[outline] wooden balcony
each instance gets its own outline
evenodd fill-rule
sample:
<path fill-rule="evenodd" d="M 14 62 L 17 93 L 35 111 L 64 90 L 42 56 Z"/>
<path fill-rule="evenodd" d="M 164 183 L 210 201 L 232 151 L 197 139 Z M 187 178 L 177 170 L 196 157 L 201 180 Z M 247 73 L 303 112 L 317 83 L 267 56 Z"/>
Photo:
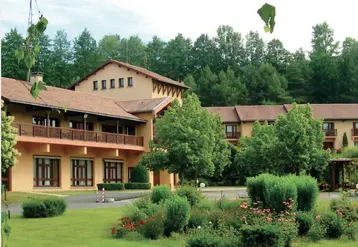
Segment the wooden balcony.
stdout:
<path fill-rule="evenodd" d="M 354 137 L 358 137 L 358 129 L 352 129 L 352 136 Z"/>
<path fill-rule="evenodd" d="M 143 137 L 131 135 L 120 134 L 100 132 L 90 131 L 78 129 L 63 128 L 57 127 L 52 127 L 36 125 L 28 124 L 13 123 L 13 125 L 18 131 L 18 136 L 41 137 L 68 140 L 83 141 L 103 143 L 108 143 L 130 145 L 139 146 L 143 147 L 144 145 Z"/>
<path fill-rule="evenodd" d="M 326 137 L 336 137 L 337 135 L 337 129 L 323 129 L 323 133 L 324 132 Z"/>
<path fill-rule="evenodd" d="M 226 139 L 239 139 L 241 135 L 241 132 L 226 132 Z"/>

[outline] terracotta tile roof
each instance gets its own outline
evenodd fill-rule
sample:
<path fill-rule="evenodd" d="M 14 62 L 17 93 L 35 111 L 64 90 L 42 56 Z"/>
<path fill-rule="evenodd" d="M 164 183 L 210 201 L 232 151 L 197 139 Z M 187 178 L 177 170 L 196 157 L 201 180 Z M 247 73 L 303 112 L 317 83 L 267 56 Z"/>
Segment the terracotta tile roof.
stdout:
<path fill-rule="evenodd" d="M 312 108 L 312 113 L 313 117 L 317 118 L 328 119 L 346 119 L 344 120 L 353 119 L 358 119 L 358 104 L 309 104 Z M 286 104 L 285 107 L 288 110 L 292 109 L 292 105 L 290 104 Z"/>
<path fill-rule="evenodd" d="M 239 122 L 240 120 L 237 113 L 235 109 L 235 107 L 205 107 L 209 112 L 219 114 L 222 120 L 222 122 L 228 122 L 226 123 L 233 122 Z"/>
<path fill-rule="evenodd" d="M 81 92 L 58 88 L 56 87 L 47 86 L 47 91 L 40 91 L 40 97 L 36 100 L 31 96 L 30 91 L 31 86 L 28 82 L 7 78 L 1 78 L 1 97 L 11 102 L 27 104 L 60 109 L 66 107 L 68 111 L 81 112 L 91 114 L 111 117 L 143 122 L 146 121 L 127 112 L 116 103 L 118 99 L 103 97 L 88 93 Z"/>
<path fill-rule="evenodd" d="M 164 98 L 159 98 L 147 99 L 139 100 L 121 101 L 117 101 L 116 103 L 125 110 L 130 113 L 150 112 L 155 110 L 158 107 L 163 104 L 167 105 L 168 103 L 172 101 L 172 97 L 166 97 Z"/>
<path fill-rule="evenodd" d="M 188 89 L 190 88 L 183 83 L 176 81 L 164 76 L 158 74 L 141 67 L 136 66 L 126 63 L 116 60 L 111 59 L 97 68 L 96 69 L 77 81 L 72 84 L 69 88 L 73 88 L 73 87 L 89 77 L 90 76 L 95 73 L 109 64 L 115 63 L 119 65 L 127 68 L 130 69 L 159 81 L 177 86 Z"/>
<path fill-rule="evenodd" d="M 287 113 L 286 110 L 283 105 L 253 105 L 245 106 L 241 105 L 235 107 L 240 120 L 244 122 L 247 121 L 257 121 L 255 120 L 264 121 L 272 121 L 276 120 L 280 113 L 281 114 Z"/>

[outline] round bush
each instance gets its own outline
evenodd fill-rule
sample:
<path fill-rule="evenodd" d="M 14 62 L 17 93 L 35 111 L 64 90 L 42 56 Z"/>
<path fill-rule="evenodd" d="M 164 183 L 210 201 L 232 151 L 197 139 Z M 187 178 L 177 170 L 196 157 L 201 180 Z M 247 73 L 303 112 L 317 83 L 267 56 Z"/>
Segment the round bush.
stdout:
<path fill-rule="evenodd" d="M 140 165 L 138 165 L 132 169 L 131 178 L 131 182 L 136 183 L 148 183 L 149 181 L 148 172 L 147 170 L 144 166 L 139 164 Z"/>
<path fill-rule="evenodd" d="M 324 213 L 321 217 L 321 224 L 322 224 L 324 228 L 326 233 L 326 237 L 336 239 L 340 238 L 343 235 L 344 231 L 344 220 L 334 212 L 326 212 L 328 213 Z"/>
<path fill-rule="evenodd" d="M 23 214 L 24 218 L 39 218 L 52 217 L 56 216 L 61 215 L 65 212 L 67 205 L 66 201 L 64 199 L 60 198 L 49 198 L 43 200 L 33 199 L 26 201 L 22 204 Z"/>
<path fill-rule="evenodd" d="M 190 216 L 190 205 L 188 201 L 184 198 L 175 195 L 165 201 L 165 230 L 167 234 L 169 234 L 173 232 L 181 232 L 188 223 Z"/>
<path fill-rule="evenodd" d="M 176 193 L 181 197 L 185 197 L 189 202 L 191 206 L 193 206 L 197 204 L 200 200 L 203 197 L 201 192 L 195 187 L 189 186 L 181 186 L 177 191 Z"/>
<path fill-rule="evenodd" d="M 297 211 L 296 221 L 298 224 L 298 231 L 299 235 L 306 235 L 310 229 L 314 222 L 314 217 L 312 213 L 310 212 L 303 212 L 299 211 L 298 213 Z"/>
<path fill-rule="evenodd" d="M 201 227 L 207 224 L 208 223 L 209 215 L 207 211 L 203 211 L 196 208 L 195 208 L 191 210 L 190 217 L 188 225 L 189 228 L 196 228 L 199 226 Z"/>
<path fill-rule="evenodd" d="M 142 225 L 139 230 L 143 235 L 145 238 L 152 239 L 157 239 L 164 234 L 164 214 L 162 210 L 160 211 L 158 211 L 154 216 L 149 218 L 146 223 L 147 224 Z"/>
<path fill-rule="evenodd" d="M 297 190 L 297 210 L 304 211 L 311 211 L 315 206 L 317 202 L 319 191 L 319 190 L 316 179 L 310 176 L 288 176 L 288 179 L 292 181 L 296 186 Z"/>
<path fill-rule="evenodd" d="M 342 199 L 338 200 L 332 200 L 330 206 L 331 211 L 336 212 L 338 209 L 342 214 L 343 218 L 347 220 L 348 222 L 357 221 L 358 221 L 358 214 L 353 205 L 351 200 L 348 198 L 343 197 Z"/>
<path fill-rule="evenodd" d="M 315 222 L 310 229 L 307 234 L 307 236 L 310 240 L 315 242 L 320 240 L 324 238 L 325 234 L 325 230 L 322 224 L 319 223 L 321 222 Z"/>
<path fill-rule="evenodd" d="M 164 201 L 170 197 L 171 196 L 171 192 L 169 187 L 166 185 L 158 185 L 153 188 L 151 196 L 151 199 L 153 203 L 158 203 L 163 200 Z"/>

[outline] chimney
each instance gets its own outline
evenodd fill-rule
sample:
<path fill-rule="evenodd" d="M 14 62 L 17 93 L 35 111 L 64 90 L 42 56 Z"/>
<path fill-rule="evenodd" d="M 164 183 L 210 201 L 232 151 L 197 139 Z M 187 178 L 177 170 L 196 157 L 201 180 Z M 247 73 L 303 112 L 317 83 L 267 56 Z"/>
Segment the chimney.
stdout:
<path fill-rule="evenodd" d="M 30 76 L 30 84 L 36 83 L 42 81 L 43 81 L 43 73 L 41 72 L 32 72 Z"/>

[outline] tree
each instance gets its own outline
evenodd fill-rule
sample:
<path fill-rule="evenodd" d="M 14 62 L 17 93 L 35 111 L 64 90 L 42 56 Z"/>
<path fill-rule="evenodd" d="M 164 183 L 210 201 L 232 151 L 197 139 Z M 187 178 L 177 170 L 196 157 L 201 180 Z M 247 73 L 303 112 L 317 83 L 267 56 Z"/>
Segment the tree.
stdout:
<path fill-rule="evenodd" d="M 1 41 L 2 45 L 1 50 L 1 71 L 3 77 L 8 77 L 17 79 L 22 80 L 26 80 L 26 76 L 27 70 L 26 66 L 22 63 L 19 62 L 15 55 L 15 51 L 18 50 L 23 49 L 23 38 L 16 28 L 9 31 L 11 32 L 6 33 L 4 38 Z"/>
<path fill-rule="evenodd" d="M 130 36 L 129 39 L 125 38 L 121 39 L 120 44 L 120 60 L 134 65 L 143 67 L 147 68 L 148 62 L 147 63 L 147 58 L 146 47 L 141 39 L 136 35 L 137 36 Z"/>
<path fill-rule="evenodd" d="M 201 100 L 202 106 L 213 106 L 212 99 L 212 87 L 218 82 L 218 78 L 216 74 L 213 73 L 209 67 L 210 66 L 206 66 L 200 73 L 200 76 L 197 82 L 197 92 Z"/>
<path fill-rule="evenodd" d="M 139 164 L 132 169 L 131 178 L 131 182 L 136 183 L 148 183 L 149 179 L 148 176 L 148 172 L 146 168 L 142 165 Z"/>
<path fill-rule="evenodd" d="M 191 66 L 193 70 L 192 72 L 195 76 L 199 75 L 201 70 L 205 68 L 207 66 L 211 66 L 214 71 L 216 72 L 220 71 L 219 66 L 220 68 L 219 62 L 220 64 L 220 52 L 214 39 L 210 38 L 207 34 L 201 34 L 196 40 L 191 51 L 192 62 L 192 66 Z"/>
<path fill-rule="evenodd" d="M 241 137 L 240 142 L 242 147 L 236 156 L 235 161 L 247 175 L 255 175 L 266 172 L 275 173 L 280 175 L 293 173 L 297 174 L 306 173 L 322 173 L 327 166 L 329 157 L 329 150 L 323 150 L 324 135 L 322 129 L 322 120 L 313 118 L 312 111 L 310 106 L 299 106 L 294 103 L 292 108 L 288 113 L 279 116 L 274 125 L 260 125 L 257 121 L 254 125 L 252 133 L 252 137 Z"/>
<path fill-rule="evenodd" d="M 334 30 L 330 28 L 327 22 L 323 22 L 313 27 L 313 36 L 311 41 L 312 45 L 312 54 L 316 53 L 322 53 L 330 55 L 334 55 L 338 53 L 338 50 L 339 42 L 334 41 Z"/>
<path fill-rule="evenodd" d="M 20 153 L 14 148 L 17 142 L 16 139 L 17 134 L 17 130 L 11 125 L 14 119 L 15 118 L 11 116 L 7 116 L 7 115 L 3 108 L 4 103 L 1 101 L 2 110 L 1 115 L 1 162 L 2 172 L 5 172 L 10 168 L 15 165 L 17 161 L 16 157 L 20 155 Z"/>
<path fill-rule="evenodd" d="M 163 57 L 165 65 L 166 71 L 165 75 L 174 80 L 183 80 L 190 70 L 191 60 L 190 53 L 192 48 L 192 44 L 190 38 L 184 38 L 183 34 L 178 34 L 175 38 L 170 40 L 167 44 Z"/>
<path fill-rule="evenodd" d="M 344 147 L 347 147 L 348 145 L 348 140 L 346 132 L 344 132 L 342 143 L 343 148 Z"/>
<path fill-rule="evenodd" d="M 165 72 L 164 55 L 166 44 L 165 42 L 161 40 L 158 36 L 154 36 L 152 40 L 147 44 L 148 64 L 148 69 L 160 74 L 164 74 Z"/>
<path fill-rule="evenodd" d="M 246 36 L 245 53 L 245 60 L 246 60 L 245 64 L 250 64 L 250 63 L 255 66 L 259 66 L 263 63 L 265 56 L 265 44 L 262 38 L 261 39 L 258 32 L 256 32 L 250 31 L 248 35 Z"/>
<path fill-rule="evenodd" d="M 67 37 L 67 33 L 63 30 L 57 30 L 55 37 L 53 40 L 53 46 L 52 44 L 53 49 L 51 53 L 51 73 L 47 76 L 48 80 L 47 79 L 48 84 L 60 87 L 66 88 L 72 81 L 72 56 L 71 45 L 70 41 L 68 41 Z"/>
<path fill-rule="evenodd" d="M 101 59 L 102 62 L 106 62 L 110 59 L 119 60 L 120 58 L 120 36 L 118 35 L 106 35 L 99 41 L 98 46 L 99 52 Z"/>
<path fill-rule="evenodd" d="M 270 64 L 275 68 L 278 73 L 283 74 L 285 73 L 286 69 L 290 62 L 292 58 L 291 59 L 291 54 L 284 48 L 283 44 L 280 40 L 276 39 L 273 39 L 267 43 L 267 51 L 265 55 L 265 61 Z"/>
<path fill-rule="evenodd" d="M 100 64 L 97 46 L 96 40 L 95 40 L 87 29 L 84 29 L 78 37 L 74 39 L 74 55 L 73 53 L 74 62 L 73 66 L 74 70 L 74 75 L 78 79 L 84 76 Z"/>
<path fill-rule="evenodd" d="M 200 106 L 200 102 L 198 98 L 195 94 L 189 94 L 185 97 L 182 107 L 176 99 L 165 113 L 163 117 L 156 120 L 156 137 L 160 141 L 156 144 L 152 142 L 150 144 L 151 152 L 143 155 L 140 163 L 148 168 L 152 170 L 163 170 L 167 169 L 171 173 L 178 173 L 182 182 L 185 178 L 194 179 L 203 175 L 212 176 L 216 170 L 220 174 L 224 167 L 229 164 L 230 152 L 227 142 L 224 139 L 224 130 L 219 116 L 214 116 L 205 109 Z"/>
<path fill-rule="evenodd" d="M 293 108 L 286 114 L 279 116 L 275 124 L 275 135 L 277 138 L 277 142 L 275 152 L 278 168 L 278 173 L 295 173 L 298 175 L 302 172 L 310 173 L 311 170 L 323 172 L 327 165 L 329 157 L 329 151 L 323 150 L 324 132 L 323 134 L 322 127 L 323 121 L 312 117 L 312 110 L 309 105 L 303 106 L 299 106 L 293 103 Z"/>
<path fill-rule="evenodd" d="M 48 35 L 44 34 L 42 34 L 39 39 L 39 43 L 40 49 L 37 59 L 37 61 L 34 65 L 32 70 L 36 72 L 42 72 L 44 75 L 44 81 L 47 82 L 51 77 L 51 57 L 52 45 L 51 40 Z"/>

